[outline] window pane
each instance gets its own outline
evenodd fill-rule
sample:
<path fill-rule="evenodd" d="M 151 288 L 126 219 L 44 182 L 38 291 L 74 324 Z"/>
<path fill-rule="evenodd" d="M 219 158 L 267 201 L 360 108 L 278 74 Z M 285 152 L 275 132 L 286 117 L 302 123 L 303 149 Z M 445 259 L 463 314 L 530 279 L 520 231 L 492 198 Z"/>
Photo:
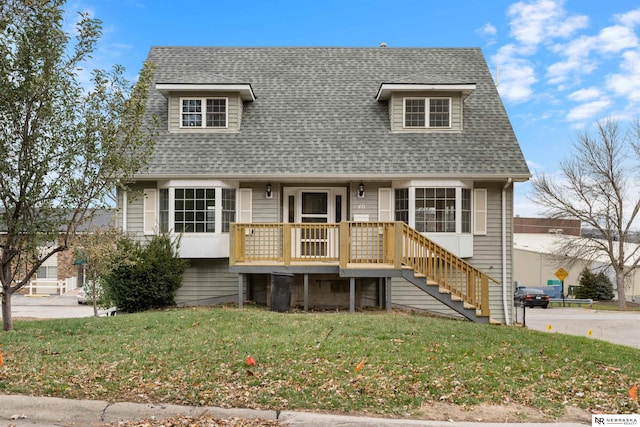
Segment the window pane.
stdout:
<path fill-rule="evenodd" d="M 206 127 L 226 127 L 226 99 L 207 99 Z"/>
<path fill-rule="evenodd" d="M 178 232 L 215 232 L 215 210 L 210 209 L 209 206 L 215 206 L 215 189 L 193 188 L 175 189 L 174 214 L 174 229 Z M 208 196 L 213 196 L 214 199 L 209 199 Z"/>
<path fill-rule="evenodd" d="M 169 189 L 159 189 L 159 225 L 161 233 L 165 233 L 169 231 Z"/>
<path fill-rule="evenodd" d="M 302 214 L 327 214 L 328 203 L 328 196 L 326 192 L 319 193 L 307 192 L 302 192 Z"/>
<path fill-rule="evenodd" d="M 425 232 L 456 232 L 456 200 L 455 196 L 456 192 L 455 188 L 425 188 L 423 189 L 416 189 L 415 208 L 415 227 L 418 231 Z"/>
<path fill-rule="evenodd" d="M 461 214 L 461 219 L 462 227 L 461 232 L 466 233 L 471 233 L 471 189 L 462 189 Z"/>
<path fill-rule="evenodd" d="M 402 189 L 395 189 L 395 221 L 402 221 L 408 224 L 409 216 L 409 192 L 407 187 Z"/>
<path fill-rule="evenodd" d="M 201 100 L 195 99 L 183 99 L 182 102 L 182 127 L 202 127 L 202 109 Z"/>
<path fill-rule="evenodd" d="M 425 127 L 425 99 L 405 99 L 405 127 Z"/>
<path fill-rule="evenodd" d="M 236 189 L 222 189 L 222 232 L 229 232 L 229 224 L 235 222 L 235 218 L 236 210 L 235 212 L 236 202 Z"/>
<path fill-rule="evenodd" d="M 429 99 L 429 127 L 449 127 L 450 125 L 449 121 L 450 117 L 450 99 Z"/>

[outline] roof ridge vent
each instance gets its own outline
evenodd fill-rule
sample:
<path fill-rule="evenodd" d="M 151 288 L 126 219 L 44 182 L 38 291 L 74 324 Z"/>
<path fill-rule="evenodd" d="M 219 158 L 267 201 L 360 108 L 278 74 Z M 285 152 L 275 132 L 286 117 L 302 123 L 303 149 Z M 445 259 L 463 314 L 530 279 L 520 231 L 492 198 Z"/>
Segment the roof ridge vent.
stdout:
<path fill-rule="evenodd" d="M 387 47 L 387 43 L 383 41 L 381 43 L 380 41 L 379 47 L 381 48 L 385 48 Z"/>

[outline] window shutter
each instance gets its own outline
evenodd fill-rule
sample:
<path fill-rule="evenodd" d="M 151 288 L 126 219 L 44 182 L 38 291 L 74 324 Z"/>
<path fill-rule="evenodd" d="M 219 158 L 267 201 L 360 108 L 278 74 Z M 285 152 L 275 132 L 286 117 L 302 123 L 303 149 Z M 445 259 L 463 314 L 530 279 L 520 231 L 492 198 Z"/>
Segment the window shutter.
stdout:
<path fill-rule="evenodd" d="M 378 221 L 385 222 L 394 221 L 393 198 L 393 188 L 378 188 Z"/>
<path fill-rule="evenodd" d="M 487 235 L 487 189 L 474 189 L 473 195 L 474 193 L 473 201 L 474 205 L 473 218 L 474 216 L 473 225 L 473 230 L 475 235 Z"/>
<path fill-rule="evenodd" d="M 237 223 L 252 223 L 252 188 L 243 188 L 238 190 L 238 202 Z"/>
<path fill-rule="evenodd" d="M 155 234 L 157 226 L 157 189 L 144 189 L 143 220 L 143 229 L 145 235 Z"/>

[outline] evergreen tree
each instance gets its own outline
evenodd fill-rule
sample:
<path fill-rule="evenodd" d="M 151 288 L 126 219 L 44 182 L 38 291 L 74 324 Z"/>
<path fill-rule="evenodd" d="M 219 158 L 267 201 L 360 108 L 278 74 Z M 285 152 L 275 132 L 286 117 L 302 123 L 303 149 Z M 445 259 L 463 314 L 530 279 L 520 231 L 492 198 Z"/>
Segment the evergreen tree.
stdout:
<path fill-rule="evenodd" d="M 580 275 L 579 286 L 576 293 L 577 298 L 591 299 L 597 301 L 608 301 L 614 298 L 613 287 L 609 278 L 602 272 L 595 274 L 586 268 L 585 268 Z"/>

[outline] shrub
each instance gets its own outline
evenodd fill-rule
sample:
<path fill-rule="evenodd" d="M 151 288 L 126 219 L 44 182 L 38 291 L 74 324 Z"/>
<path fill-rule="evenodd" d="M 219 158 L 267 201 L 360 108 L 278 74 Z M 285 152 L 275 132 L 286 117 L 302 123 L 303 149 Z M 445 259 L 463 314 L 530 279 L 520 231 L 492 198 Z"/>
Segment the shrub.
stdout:
<path fill-rule="evenodd" d="M 595 274 L 586 268 L 581 273 L 578 287 L 576 293 L 576 298 L 589 298 L 598 301 L 607 301 L 614 298 L 613 286 L 609 278 L 602 272 Z"/>
<path fill-rule="evenodd" d="M 124 238 L 119 241 L 115 266 L 103 279 L 105 292 L 114 305 L 124 312 L 135 312 L 175 305 L 175 295 L 182 283 L 182 276 L 188 265 L 187 261 L 178 257 L 179 240 L 172 240 L 168 235 L 157 235 L 144 244 L 134 241 L 129 237 Z"/>

